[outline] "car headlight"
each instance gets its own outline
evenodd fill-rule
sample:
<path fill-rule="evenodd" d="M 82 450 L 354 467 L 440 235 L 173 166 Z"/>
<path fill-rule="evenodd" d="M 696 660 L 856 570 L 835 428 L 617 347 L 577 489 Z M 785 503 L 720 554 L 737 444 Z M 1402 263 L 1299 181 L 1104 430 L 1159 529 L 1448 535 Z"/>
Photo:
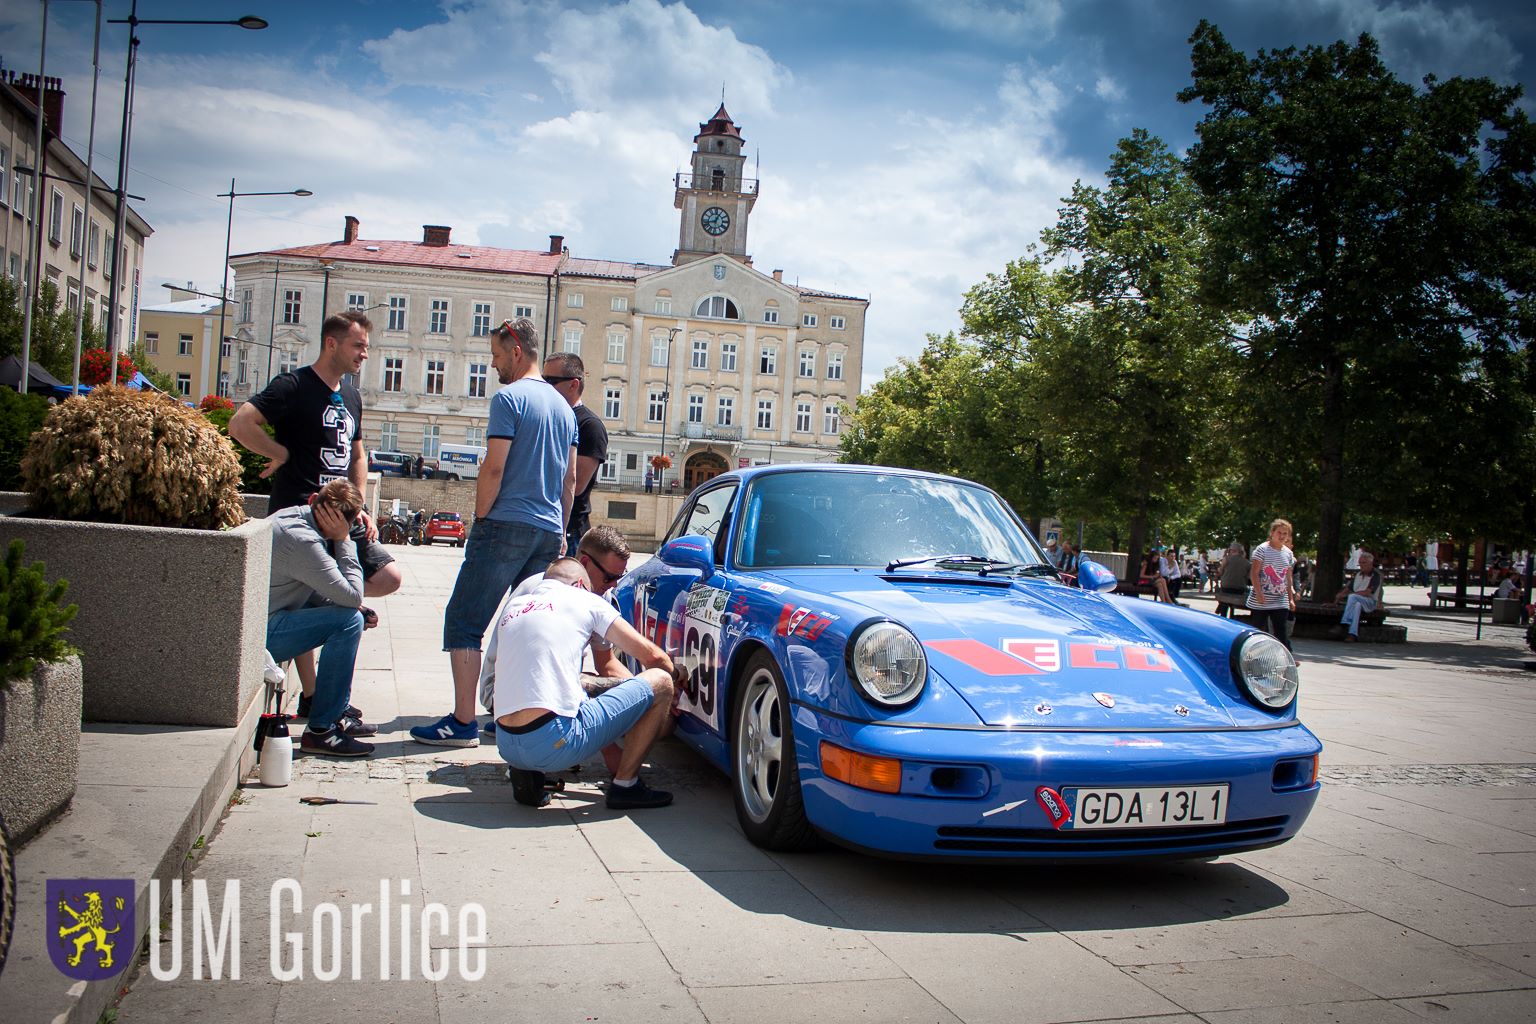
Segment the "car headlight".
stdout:
<path fill-rule="evenodd" d="M 913 634 L 903 626 L 887 620 L 873 620 L 858 627 L 850 639 L 847 649 L 848 672 L 869 699 L 882 706 L 895 707 L 912 703 L 920 693 L 927 678 L 926 658 L 921 645 Z"/>
<path fill-rule="evenodd" d="M 1240 639 L 1233 655 L 1234 673 L 1255 702 L 1265 708 L 1277 710 L 1288 706 L 1296 696 L 1299 684 L 1297 664 L 1290 651 L 1274 637 L 1264 633 L 1250 633 Z"/>

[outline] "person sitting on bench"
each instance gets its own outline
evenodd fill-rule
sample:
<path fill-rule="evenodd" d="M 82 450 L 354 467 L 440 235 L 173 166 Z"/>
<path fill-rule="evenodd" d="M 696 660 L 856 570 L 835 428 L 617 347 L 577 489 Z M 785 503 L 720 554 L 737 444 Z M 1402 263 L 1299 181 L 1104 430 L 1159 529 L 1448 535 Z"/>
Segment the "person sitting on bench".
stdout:
<path fill-rule="evenodd" d="M 1341 636 L 1348 642 L 1357 642 L 1362 613 L 1375 611 L 1381 602 L 1383 585 L 1382 574 L 1375 567 L 1374 556 L 1368 552 L 1362 552 L 1359 557 L 1359 568 L 1350 586 L 1343 589 L 1336 595 L 1335 602 L 1345 604 L 1340 624 L 1331 631 L 1334 636 Z"/>

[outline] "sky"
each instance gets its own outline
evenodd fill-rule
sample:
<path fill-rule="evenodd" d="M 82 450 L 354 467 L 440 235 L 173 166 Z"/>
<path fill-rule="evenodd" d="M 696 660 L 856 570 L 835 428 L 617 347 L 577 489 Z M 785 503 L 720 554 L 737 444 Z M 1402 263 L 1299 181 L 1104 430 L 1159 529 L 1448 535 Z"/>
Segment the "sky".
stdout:
<path fill-rule="evenodd" d="M 723 98 L 763 179 L 748 238 L 755 266 L 806 286 L 869 298 L 864 386 L 900 358 L 916 356 L 928 334 L 956 330 L 964 291 L 1027 251 L 1077 180 L 1099 184 L 1117 139 L 1144 127 L 1183 151 L 1204 109 L 1175 99 L 1189 77 L 1189 34 L 1206 17 L 1245 52 L 1376 36 L 1388 65 L 1403 79 L 1479 75 L 1532 90 L 1536 5 L 1508 0 L 1204 0 L 582 0 L 139 0 L 140 19 L 266 17 L 264 32 L 221 26 L 141 25 L 128 191 L 147 197 L 137 208 L 156 230 L 146 249 L 146 303 L 169 281 L 219 291 L 230 178 L 238 191 L 313 190 L 314 196 L 237 199 L 233 230 L 234 253 L 339 240 L 345 214 L 359 217 L 363 239 L 420 239 L 422 224 L 451 225 L 455 242 L 541 250 L 559 233 L 574 256 L 666 264 L 678 242 L 671 176 L 687 166 L 693 136 Z M 84 156 L 90 131 L 93 2 L 51 0 L 45 73 L 65 80 L 65 139 Z M 115 181 L 127 27 L 103 25 L 95 167 Z M 0 0 L 0 59 L 8 70 L 37 71 L 42 0 Z M 129 0 L 105 0 L 106 18 L 126 18 Z"/>

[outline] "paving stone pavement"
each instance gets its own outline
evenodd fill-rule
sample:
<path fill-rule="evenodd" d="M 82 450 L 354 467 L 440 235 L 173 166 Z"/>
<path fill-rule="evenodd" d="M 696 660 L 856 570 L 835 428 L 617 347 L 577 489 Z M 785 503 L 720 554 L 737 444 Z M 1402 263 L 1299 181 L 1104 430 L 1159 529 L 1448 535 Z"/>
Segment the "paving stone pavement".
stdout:
<path fill-rule="evenodd" d="M 121 1024 L 189 1018 L 203 1022 L 746 1021 L 1080 1022 L 1145 1020 L 1169 1024 L 1520 1022 L 1536 1019 L 1536 676 L 1522 669 L 1517 631 L 1505 627 L 1476 642 L 1465 620 L 1409 620 L 1409 644 L 1378 648 L 1300 641 L 1304 720 L 1325 739 L 1324 793 L 1299 838 L 1275 849 L 1200 864 L 956 868 L 888 862 L 834 849 L 788 857 L 757 850 L 738 831 L 725 781 L 681 745 L 660 745 L 647 778 L 678 793 L 672 808 L 621 815 L 603 807 L 600 765 L 587 765 L 545 811 L 515 806 L 493 747 L 451 751 L 404 742 L 405 730 L 447 710 L 447 660 L 440 650 L 441 616 L 462 554 L 455 548 L 397 549 L 406 577 L 401 593 L 377 603 L 382 625 L 365 636 L 354 699 L 382 728 L 378 756 L 364 763 L 298 758 L 289 789 L 245 788 L 194 871 L 215 893 L 240 880 L 241 979 L 158 981 L 142 966 L 118 1011 Z M 413 956 L 411 973 L 380 981 L 380 944 L 363 921 L 364 942 L 339 946 L 340 979 L 317 979 L 339 961 L 322 943 L 318 965 L 306 947 L 303 979 L 276 981 L 269 966 L 269 890 L 284 877 L 302 884 L 303 915 L 277 914 L 279 932 L 308 926 L 315 903 L 379 904 L 381 880 L 397 908 L 484 906 L 486 970 L 481 980 L 424 980 Z M 433 951 L 454 946 L 456 920 L 427 937 Z M 303 795 L 324 795 L 360 803 L 305 807 Z"/>

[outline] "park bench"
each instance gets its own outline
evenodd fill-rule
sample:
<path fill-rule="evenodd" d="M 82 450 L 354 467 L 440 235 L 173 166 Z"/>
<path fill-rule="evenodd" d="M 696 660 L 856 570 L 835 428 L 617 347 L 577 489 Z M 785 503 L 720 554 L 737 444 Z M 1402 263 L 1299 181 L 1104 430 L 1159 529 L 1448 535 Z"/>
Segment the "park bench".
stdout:
<path fill-rule="evenodd" d="M 1332 602 L 1298 601 L 1291 629 L 1293 637 L 1317 639 L 1331 639 L 1333 628 L 1340 623 L 1344 605 Z M 1387 609 L 1379 604 L 1376 609 L 1362 614 L 1358 637 L 1361 642 L 1400 643 L 1406 641 L 1406 627 L 1385 624 Z M 1247 612 L 1246 595 L 1224 594 L 1218 592 L 1215 596 L 1218 604 Z M 1242 621 L 1252 620 L 1250 615 Z"/>
<path fill-rule="evenodd" d="M 1491 607 L 1494 596 L 1490 594 L 1483 595 L 1468 593 L 1459 599 L 1454 589 L 1446 591 L 1433 591 L 1428 595 L 1431 608 L 1436 608 L 1442 606 L 1454 606 L 1460 601 L 1469 607 L 1486 606 Z"/>

